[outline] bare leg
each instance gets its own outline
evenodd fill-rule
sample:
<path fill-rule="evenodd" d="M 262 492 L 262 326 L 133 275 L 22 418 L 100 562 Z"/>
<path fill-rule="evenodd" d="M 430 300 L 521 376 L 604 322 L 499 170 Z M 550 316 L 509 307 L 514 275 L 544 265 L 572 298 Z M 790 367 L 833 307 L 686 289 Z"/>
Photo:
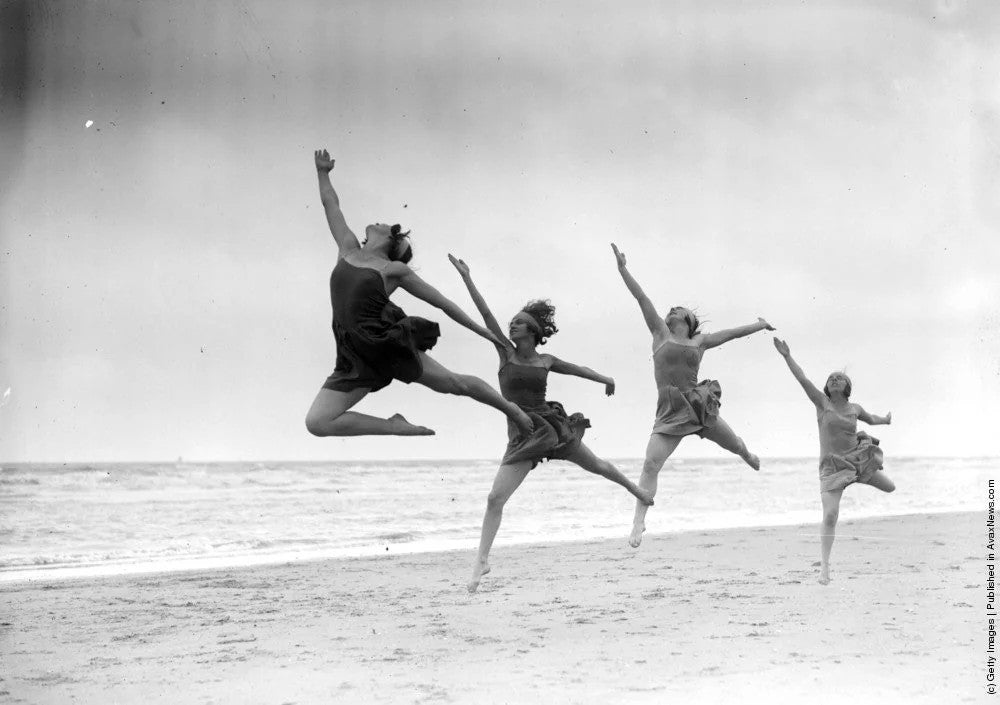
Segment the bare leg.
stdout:
<path fill-rule="evenodd" d="M 423 364 L 423 373 L 417 382 L 439 393 L 452 394 L 466 396 L 497 409 L 510 418 L 523 433 L 530 433 L 534 427 L 530 417 L 516 405 L 502 397 L 494 388 L 478 377 L 453 373 L 422 351 L 420 356 Z"/>
<path fill-rule="evenodd" d="M 653 492 L 649 490 L 644 490 L 628 479 L 625 475 L 609 462 L 596 457 L 588 447 L 581 443 L 576 450 L 564 459 L 576 464 L 587 471 L 604 477 L 620 485 L 626 489 L 642 503 L 648 506 L 653 504 Z"/>
<path fill-rule="evenodd" d="M 818 581 L 824 585 L 830 583 L 830 567 L 829 562 L 832 546 L 834 542 L 836 526 L 839 516 L 839 506 L 844 489 L 821 492 L 823 511 L 823 518 L 821 528 L 821 572 Z"/>
<path fill-rule="evenodd" d="M 759 470 L 760 464 L 758 457 L 749 451 L 742 439 L 735 434 L 731 428 L 722 418 L 718 418 L 716 424 L 711 429 L 707 429 L 703 437 L 714 442 L 724 449 L 736 454 L 755 470 Z"/>
<path fill-rule="evenodd" d="M 886 493 L 892 493 L 895 489 L 895 484 L 883 471 L 879 470 L 872 475 L 865 484 L 867 484 Z"/>
<path fill-rule="evenodd" d="M 350 392 L 342 392 L 321 388 L 306 416 L 306 428 L 314 435 L 323 437 L 330 436 L 394 435 L 406 436 L 421 435 L 434 435 L 434 430 L 411 424 L 399 414 L 384 419 L 348 410 L 369 393 L 369 388 L 356 389 Z"/>
<path fill-rule="evenodd" d="M 480 544 L 471 579 L 467 586 L 470 593 L 476 591 L 482 576 L 489 572 L 488 556 L 501 522 L 504 505 L 528 475 L 532 465 L 528 460 L 514 464 L 500 465 L 487 501 L 487 506 L 482 525 Z"/>
<path fill-rule="evenodd" d="M 642 473 L 638 484 L 641 489 L 649 492 L 650 500 L 655 496 L 657 486 L 658 474 L 666 460 L 678 446 L 684 436 L 671 436 L 653 433 L 650 437 L 647 447 Z M 635 548 L 640 545 L 645 527 L 644 519 L 649 506 L 637 499 L 633 522 L 633 526 L 629 540 L 629 545 Z"/>

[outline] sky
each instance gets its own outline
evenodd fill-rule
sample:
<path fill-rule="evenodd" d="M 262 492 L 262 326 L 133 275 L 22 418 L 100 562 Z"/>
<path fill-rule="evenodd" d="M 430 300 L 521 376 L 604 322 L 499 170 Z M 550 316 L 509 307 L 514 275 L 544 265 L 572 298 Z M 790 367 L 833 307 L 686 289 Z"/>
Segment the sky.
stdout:
<path fill-rule="evenodd" d="M 599 456 L 641 457 L 656 409 L 648 330 L 618 275 L 609 243 L 616 242 L 659 311 L 687 304 L 715 331 L 767 318 L 817 385 L 834 369 L 853 378 L 853 399 L 877 415 L 892 411 L 894 424 L 877 429 L 887 455 L 995 456 L 1000 404 L 1000 82 L 1000 12 L 992 2 L 572 2 L 186 2 L 4 3 L 0 110 L 0 395 L 0 461 L 313 460 L 500 457 L 506 440 L 505 419 L 491 408 L 397 382 L 356 408 L 380 416 L 397 412 L 438 432 L 433 438 L 314 438 L 305 431 L 304 414 L 335 362 L 327 283 L 337 254 L 319 203 L 312 151 L 326 147 L 337 160 L 332 176 L 350 226 L 396 221 L 411 229 L 418 274 L 474 315 L 475 310 L 446 254 L 463 257 L 499 320 L 506 321 L 530 298 L 552 299 L 560 332 L 541 350 L 616 378 L 617 394 L 583 379 L 550 375 L 549 396 L 592 419 L 586 442 Z M 722 416 L 760 456 L 814 456 L 818 450 L 814 410 L 762 332 L 706 353 L 700 374 L 723 385 Z M 446 366 L 497 383 L 493 347 L 401 290 L 394 298 L 407 312 L 440 321 L 443 335 L 432 355 Z M 707 440 L 684 441 L 675 457 L 725 457 Z"/>

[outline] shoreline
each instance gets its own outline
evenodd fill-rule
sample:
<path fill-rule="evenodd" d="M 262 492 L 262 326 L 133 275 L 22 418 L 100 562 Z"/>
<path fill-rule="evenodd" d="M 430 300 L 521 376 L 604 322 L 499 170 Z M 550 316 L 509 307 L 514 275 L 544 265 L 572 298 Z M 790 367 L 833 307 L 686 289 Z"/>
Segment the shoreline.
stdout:
<path fill-rule="evenodd" d="M 403 556 L 474 551 L 478 545 L 478 536 L 473 537 L 434 542 L 429 546 L 420 542 L 389 544 L 384 552 L 369 546 L 331 549 L 313 554 L 247 554 L 228 556 L 199 556 L 147 561 L 130 561 L 26 567 L 14 569 L 0 569 L 0 587 L 22 583 L 55 582 L 137 576 L 165 576 L 182 573 L 249 569 L 260 567 L 382 558 L 388 556 Z M 792 517 L 788 522 L 700 527 L 681 530 L 647 533 L 646 537 L 667 537 L 703 531 L 714 532 L 749 530 L 795 526 L 805 529 L 817 527 L 820 519 L 806 524 Z M 520 539 L 504 540 L 502 533 L 495 542 L 496 547 L 521 546 L 538 546 L 551 547 L 567 544 L 614 541 L 617 536 L 596 536 L 541 541 Z M 863 515 L 842 521 L 841 525 L 853 521 L 872 520 L 902 517 L 972 514 L 976 511 L 956 511 L 944 509 L 940 511 L 885 513 L 874 515 Z M 627 525 L 621 539 L 627 541 Z"/>

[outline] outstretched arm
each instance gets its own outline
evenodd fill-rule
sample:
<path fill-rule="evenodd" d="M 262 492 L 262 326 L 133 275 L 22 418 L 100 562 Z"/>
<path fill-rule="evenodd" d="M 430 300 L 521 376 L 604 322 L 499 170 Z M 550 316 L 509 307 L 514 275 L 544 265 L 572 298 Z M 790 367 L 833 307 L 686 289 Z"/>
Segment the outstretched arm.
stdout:
<path fill-rule="evenodd" d="M 636 298 L 648 328 L 654 337 L 665 337 L 669 333 L 664 320 L 660 317 L 655 308 L 640 286 L 627 269 L 625 255 L 612 243 L 612 248 L 616 258 L 619 272 L 626 286 L 632 295 Z"/>
<path fill-rule="evenodd" d="M 492 313 L 485 300 L 472 280 L 469 267 L 464 261 L 449 254 L 449 259 L 461 276 L 477 308 L 481 315 L 488 330 L 505 344 L 497 346 L 498 352 L 504 361 L 511 347 L 507 340 L 506 335 Z"/>
<path fill-rule="evenodd" d="M 774 342 L 775 347 L 785 360 L 789 368 L 793 375 L 800 384 L 809 398 L 818 408 L 824 405 L 826 397 L 805 375 L 800 366 L 792 359 L 788 345 L 784 342 L 775 337 Z"/>
<path fill-rule="evenodd" d="M 858 419 L 870 425 L 891 425 L 892 415 L 890 411 L 884 417 L 870 414 L 859 405 L 855 405 L 858 411 Z"/>
<path fill-rule="evenodd" d="M 615 382 L 613 378 L 602 375 L 587 367 L 580 366 L 566 362 L 551 356 L 552 362 L 549 368 L 551 372 L 581 377 L 605 385 L 605 393 L 609 396 L 614 394 L 615 390 Z"/>
<path fill-rule="evenodd" d="M 315 150 L 314 159 L 317 171 L 321 201 L 324 209 L 329 227 L 342 255 L 349 250 L 358 249 L 360 245 L 355 235 L 348 226 L 340 207 L 339 199 L 332 185 L 329 174 L 334 167 L 335 160 L 330 158 L 328 150 Z"/>
<path fill-rule="evenodd" d="M 503 345 L 502 341 L 490 331 L 475 322 L 458 306 L 421 278 L 407 266 L 401 263 L 391 263 L 390 268 L 399 269 L 390 274 L 398 279 L 399 286 L 414 296 L 441 310 L 453 320 L 499 347 Z"/>
<path fill-rule="evenodd" d="M 772 331 L 776 329 L 761 317 L 756 323 L 702 335 L 701 346 L 706 349 L 718 346 L 735 339 L 751 335 L 759 331 L 766 330 Z"/>

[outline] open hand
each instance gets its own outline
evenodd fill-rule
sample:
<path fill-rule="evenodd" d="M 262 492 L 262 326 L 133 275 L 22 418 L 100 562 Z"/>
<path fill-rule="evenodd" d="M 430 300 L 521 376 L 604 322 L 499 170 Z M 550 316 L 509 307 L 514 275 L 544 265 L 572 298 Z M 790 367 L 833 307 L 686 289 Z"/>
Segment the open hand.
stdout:
<path fill-rule="evenodd" d="M 789 347 L 786 342 L 785 342 L 775 337 L 773 339 L 774 345 L 776 349 L 782 356 L 786 358 L 790 355 L 790 351 Z"/>
<path fill-rule="evenodd" d="M 626 267 L 626 258 L 624 253 L 620 252 L 615 244 L 611 242 L 611 246 L 615 255 L 617 261 L 617 265 L 620 269 Z"/>
<path fill-rule="evenodd" d="M 609 381 L 605 385 L 605 393 L 608 397 L 614 395 L 615 391 L 615 383 L 614 379 L 609 378 Z"/>
<path fill-rule="evenodd" d="M 467 277 L 470 273 L 470 267 L 461 259 L 456 258 L 449 253 L 448 256 L 449 261 L 451 262 L 458 271 L 462 277 Z"/>
<path fill-rule="evenodd" d="M 325 149 L 314 151 L 314 158 L 316 167 L 318 171 L 329 173 L 334 168 L 335 160 L 330 158 L 329 152 Z"/>
<path fill-rule="evenodd" d="M 758 317 L 758 322 L 762 323 L 764 325 L 764 329 L 769 331 L 773 331 L 776 330 L 772 325 L 768 323 L 765 319 Z"/>

